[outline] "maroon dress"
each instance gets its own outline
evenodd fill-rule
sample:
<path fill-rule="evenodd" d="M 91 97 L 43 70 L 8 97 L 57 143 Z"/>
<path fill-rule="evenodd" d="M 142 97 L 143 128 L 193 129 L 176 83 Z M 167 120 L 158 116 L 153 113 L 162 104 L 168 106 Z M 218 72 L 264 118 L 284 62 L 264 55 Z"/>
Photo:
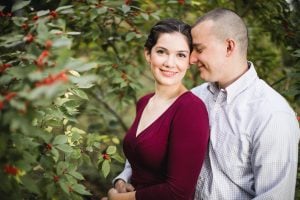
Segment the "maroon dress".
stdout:
<path fill-rule="evenodd" d="M 186 92 L 179 97 L 175 101 L 164 113 L 145 129 L 136 137 L 137 128 L 143 111 L 149 100 L 155 94 L 150 94 L 143 97 L 138 101 L 136 117 L 131 127 L 125 137 L 123 146 L 124 152 L 132 167 L 132 173 L 131 182 L 136 190 L 136 200 L 186 200 L 193 199 L 196 183 L 205 155 L 207 147 L 209 135 L 209 124 L 207 111 L 203 102 L 197 97 L 190 92 Z"/>

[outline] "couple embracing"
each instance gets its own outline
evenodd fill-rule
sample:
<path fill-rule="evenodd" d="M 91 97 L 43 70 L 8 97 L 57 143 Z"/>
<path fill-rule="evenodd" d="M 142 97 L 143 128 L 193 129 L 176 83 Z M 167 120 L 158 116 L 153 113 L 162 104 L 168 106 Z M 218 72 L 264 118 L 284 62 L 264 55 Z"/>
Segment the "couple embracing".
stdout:
<path fill-rule="evenodd" d="M 297 170 L 298 144 L 300 132 L 295 113 L 284 98 L 258 77 L 253 63 L 247 60 L 248 34 L 246 26 L 240 16 L 228 9 L 218 8 L 207 13 L 199 19 L 192 27 L 177 19 L 167 19 L 159 21 L 151 30 L 144 46 L 145 58 L 149 65 L 155 81 L 155 91 L 140 98 L 136 106 L 136 117 L 124 139 L 123 149 L 127 159 L 123 172 L 113 180 L 114 186 L 108 192 L 108 196 L 102 199 L 117 200 L 202 200 L 231 200 L 236 199 L 245 200 L 250 199 L 263 200 L 294 200 Z M 181 83 L 191 63 L 197 66 L 200 72 L 200 77 L 207 83 L 197 86 L 190 91 Z"/>

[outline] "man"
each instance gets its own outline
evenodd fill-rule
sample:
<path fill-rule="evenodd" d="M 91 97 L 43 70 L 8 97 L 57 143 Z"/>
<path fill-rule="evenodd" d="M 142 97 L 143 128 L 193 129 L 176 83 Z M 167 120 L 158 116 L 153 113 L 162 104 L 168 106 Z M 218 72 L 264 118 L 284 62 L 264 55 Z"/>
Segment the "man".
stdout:
<path fill-rule="evenodd" d="M 194 48 L 190 58 L 190 63 L 196 65 L 199 69 L 201 78 L 208 82 L 192 89 L 192 92 L 204 101 L 209 112 L 211 133 L 209 147 L 205 162 L 200 173 L 196 188 L 195 199 L 214 199 L 218 200 L 223 199 L 273 199 L 283 200 L 294 199 L 297 169 L 298 145 L 300 130 L 295 114 L 288 104 L 285 99 L 258 77 L 253 64 L 247 60 L 248 33 L 245 25 L 241 18 L 232 11 L 225 9 L 215 9 L 201 17 L 192 28 L 192 33 Z M 119 192 L 125 192 L 133 189 L 130 184 L 126 184 L 123 180 L 128 180 L 131 172 L 130 166 L 127 162 L 124 172 L 116 178 L 115 187 Z"/>

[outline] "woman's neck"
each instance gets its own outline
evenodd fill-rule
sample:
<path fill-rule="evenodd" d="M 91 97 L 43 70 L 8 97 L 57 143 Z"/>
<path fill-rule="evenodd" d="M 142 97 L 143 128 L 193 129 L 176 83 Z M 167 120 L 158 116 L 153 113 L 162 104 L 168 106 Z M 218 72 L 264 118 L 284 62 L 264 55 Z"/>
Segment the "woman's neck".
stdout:
<path fill-rule="evenodd" d="M 166 86 L 156 85 L 155 88 L 155 96 L 154 94 L 153 99 L 158 99 L 162 101 L 168 101 L 173 99 L 176 98 L 182 94 L 187 91 L 187 90 L 183 84 L 178 84 L 180 85 L 172 86 Z"/>

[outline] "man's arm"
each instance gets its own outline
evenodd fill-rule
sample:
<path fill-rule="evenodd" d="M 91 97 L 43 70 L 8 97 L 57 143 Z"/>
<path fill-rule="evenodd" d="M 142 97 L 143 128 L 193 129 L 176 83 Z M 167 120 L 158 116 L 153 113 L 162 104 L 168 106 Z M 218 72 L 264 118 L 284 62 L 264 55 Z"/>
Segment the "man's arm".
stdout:
<path fill-rule="evenodd" d="M 115 177 L 112 181 L 113 185 L 116 190 L 120 193 L 129 192 L 134 191 L 134 188 L 129 182 L 130 179 L 132 174 L 132 171 L 130 163 L 129 163 L 127 159 L 123 170 L 117 177 Z"/>
<path fill-rule="evenodd" d="M 253 148 L 251 161 L 255 182 L 255 191 L 256 195 L 255 200 L 269 199 L 278 200 L 284 199 L 289 200 L 294 200 L 297 170 L 298 148 L 299 135 L 300 133 L 298 123 L 295 116 L 291 115 L 290 113 L 278 112 L 266 119 L 257 130 L 253 139 Z"/>

